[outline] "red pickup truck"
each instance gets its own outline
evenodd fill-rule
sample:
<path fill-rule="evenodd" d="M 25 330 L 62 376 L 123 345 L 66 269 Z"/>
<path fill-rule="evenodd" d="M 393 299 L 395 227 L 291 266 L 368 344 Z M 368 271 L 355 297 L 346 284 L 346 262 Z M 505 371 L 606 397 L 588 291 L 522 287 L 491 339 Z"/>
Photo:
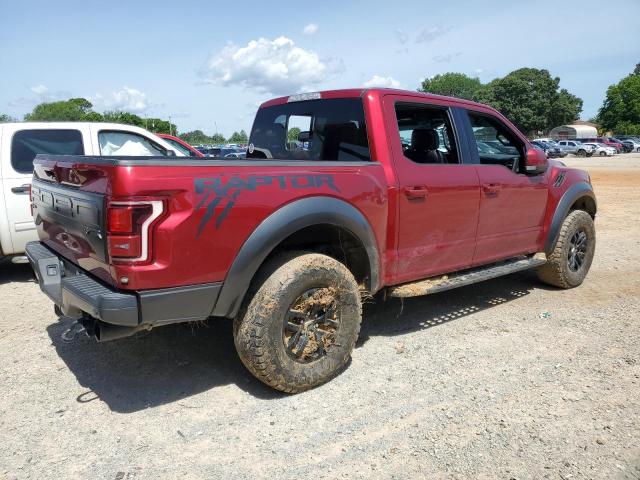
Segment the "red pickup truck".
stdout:
<path fill-rule="evenodd" d="M 33 213 L 41 241 L 29 244 L 26 251 L 43 291 L 55 302 L 57 314 L 75 318 L 88 334 L 101 341 L 128 336 L 138 331 L 172 323 L 198 321 L 213 317 L 234 318 L 235 345 L 243 364 L 259 379 L 279 391 L 298 392 L 318 385 L 333 377 L 346 365 L 361 328 L 361 297 L 385 290 L 386 296 L 406 297 L 434 293 L 529 268 L 537 268 L 542 281 L 565 289 L 581 285 L 594 255 L 596 201 L 588 173 L 546 159 L 506 118 L 487 106 L 458 99 L 390 89 L 353 89 L 296 95 L 267 101 L 257 111 L 245 160 L 60 156 L 39 155 L 35 160 L 32 193 Z M 483 148 L 486 141 L 498 147 Z"/>

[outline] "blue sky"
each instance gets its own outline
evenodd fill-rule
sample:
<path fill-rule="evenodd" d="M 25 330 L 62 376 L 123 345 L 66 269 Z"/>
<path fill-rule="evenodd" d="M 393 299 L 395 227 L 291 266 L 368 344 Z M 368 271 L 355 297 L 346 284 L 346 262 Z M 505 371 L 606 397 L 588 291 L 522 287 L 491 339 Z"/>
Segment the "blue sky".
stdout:
<path fill-rule="evenodd" d="M 0 0 L 0 112 L 20 117 L 41 101 L 81 96 L 92 99 L 96 110 L 122 109 L 149 116 L 171 117 L 181 131 L 200 129 L 212 134 L 216 129 L 227 136 L 242 128 L 249 130 L 257 104 L 271 97 L 302 91 L 381 84 L 416 90 L 422 78 L 449 71 L 468 73 L 485 82 L 522 66 L 544 68 L 561 78 L 561 86 L 584 99 L 583 119 L 595 115 L 609 86 L 628 74 L 640 60 L 640 0 L 621 0 L 605 3 L 594 1 L 512 1 L 508 0 L 460 1 L 368 1 L 281 2 L 249 1 L 221 2 L 184 0 L 180 2 L 146 1 Z"/>

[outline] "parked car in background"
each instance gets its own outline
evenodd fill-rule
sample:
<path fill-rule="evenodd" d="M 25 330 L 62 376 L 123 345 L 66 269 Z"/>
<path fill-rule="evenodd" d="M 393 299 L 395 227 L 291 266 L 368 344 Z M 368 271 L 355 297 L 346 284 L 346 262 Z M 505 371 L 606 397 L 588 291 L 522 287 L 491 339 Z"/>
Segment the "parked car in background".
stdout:
<path fill-rule="evenodd" d="M 621 143 L 614 141 L 607 137 L 598 137 L 596 138 L 588 138 L 584 141 L 588 143 L 593 143 L 606 145 L 615 149 L 617 153 L 621 153 L 625 150 Z"/>
<path fill-rule="evenodd" d="M 186 142 L 178 137 L 167 134 L 156 134 L 163 139 L 177 150 L 183 153 L 183 155 L 188 156 L 204 157 L 205 155 Z"/>
<path fill-rule="evenodd" d="M 623 151 L 625 153 L 629 153 L 633 151 L 634 151 L 633 146 L 629 145 L 626 141 L 615 137 L 609 137 L 610 142 L 618 143 L 622 145 Z"/>
<path fill-rule="evenodd" d="M 630 152 L 640 152 L 640 139 L 627 138 L 629 139 L 622 140 L 623 145 L 624 145 L 628 148 Z"/>
<path fill-rule="evenodd" d="M 552 140 L 546 140 L 545 143 L 546 143 L 556 150 L 559 154 L 558 156 L 562 158 L 564 158 L 568 153 L 560 147 L 556 141 Z"/>
<path fill-rule="evenodd" d="M 583 145 L 593 146 L 595 148 L 594 155 L 603 156 L 612 156 L 618 153 L 615 148 L 604 144 L 598 143 L 590 143 L 590 142 Z"/>
<path fill-rule="evenodd" d="M 559 157 L 561 153 L 559 147 L 554 147 L 547 143 L 542 141 L 534 140 L 532 144 L 543 150 L 546 154 L 547 158 L 555 158 Z"/>
<path fill-rule="evenodd" d="M 236 151 L 234 152 L 228 153 L 222 158 L 237 158 L 235 159 L 242 158 L 246 158 L 246 152 L 242 151 Z"/>
<path fill-rule="evenodd" d="M 573 154 L 581 157 L 592 156 L 596 149 L 593 145 L 584 144 L 577 140 L 561 140 L 557 142 L 559 147 L 565 151 L 565 152 Z"/>
<path fill-rule="evenodd" d="M 125 156 L 183 156 L 183 153 L 156 135 L 141 128 L 122 124 L 75 122 L 23 122 L 0 124 L 0 184 L 2 188 L 0 195 L 0 257 L 12 255 L 14 262 L 27 261 L 23 254 L 26 243 L 37 238 L 36 228 L 31 213 L 29 195 L 33 169 L 33 160 L 37 154 Z M 80 171 L 74 171 L 73 175 L 80 178 L 85 174 Z M 72 203 L 59 207 L 72 209 Z"/>

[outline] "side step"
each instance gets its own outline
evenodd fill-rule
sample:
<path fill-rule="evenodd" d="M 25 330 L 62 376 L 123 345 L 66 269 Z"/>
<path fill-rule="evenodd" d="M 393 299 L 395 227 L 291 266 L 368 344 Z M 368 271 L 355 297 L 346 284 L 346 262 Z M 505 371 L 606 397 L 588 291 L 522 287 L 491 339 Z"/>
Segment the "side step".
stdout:
<path fill-rule="evenodd" d="M 528 257 L 522 256 L 505 261 L 448 275 L 439 276 L 404 284 L 389 288 L 387 294 L 392 297 L 402 297 L 402 298 L 426 295 L 476 283 L 520 271 L 540 266 L 546 263 L 546 257 L 542 252 L 533 256 Z"/>

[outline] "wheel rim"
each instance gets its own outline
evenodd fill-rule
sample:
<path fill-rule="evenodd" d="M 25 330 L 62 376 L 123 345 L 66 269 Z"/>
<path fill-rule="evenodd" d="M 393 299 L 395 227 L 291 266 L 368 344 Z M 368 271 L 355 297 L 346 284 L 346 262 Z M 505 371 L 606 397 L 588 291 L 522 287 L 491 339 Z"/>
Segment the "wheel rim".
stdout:
<path fill-rule="evenodd" d="M 283 342 L 287 354 L 296 361 L 302 363 L 309 363 L 326 356 L 331 347 L 335 343 L 336 335 L 340 325 L 340 319 L 339 310 L 337 306 L 336 291 L 332 286 L 323 288 L 313 288 L 306 291 L 293 301 L 285 316 L 283 330 Z"/>
<path fill-rule="evenodd" d="M 568 266 L 571 271 L 576 272 L 583 266 L 587 252 L 588 238 L 586 232 L 583 230 L 577 230 L 572 236 L 569 243 L 569 249 L 567 259 Z"/>

